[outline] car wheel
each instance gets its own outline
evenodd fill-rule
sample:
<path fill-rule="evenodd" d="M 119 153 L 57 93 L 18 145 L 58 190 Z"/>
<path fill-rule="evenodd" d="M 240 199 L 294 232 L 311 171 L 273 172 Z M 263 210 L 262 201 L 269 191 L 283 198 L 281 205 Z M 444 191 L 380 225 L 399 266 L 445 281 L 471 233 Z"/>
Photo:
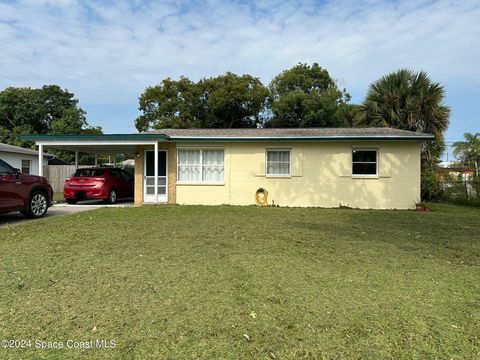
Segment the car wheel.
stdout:
<path fill-rule="evenodd" d="M 117 201 L 117 194 L 116 190 L 111 190 L 110 195 L 109 193 L 109 197 L 107 201 L 110 204 L 115 204 Z"/>
<path fill-rule="evenodd" d="M 76 204 L 77 202 L 77 200 L 75 199 L 66 199 L 66 202 L 69 204 Z"/>
<path fill-rule="evenodd" d="M 46 214 L 48 207 L 48 202 L 47 197 L 44 192 L 40 191 L 34 191 L 31 195 L 29 199 L 28 206 L 27 210 L 25 214 L 28 218 L 38 218 L 42 217 Z"/>

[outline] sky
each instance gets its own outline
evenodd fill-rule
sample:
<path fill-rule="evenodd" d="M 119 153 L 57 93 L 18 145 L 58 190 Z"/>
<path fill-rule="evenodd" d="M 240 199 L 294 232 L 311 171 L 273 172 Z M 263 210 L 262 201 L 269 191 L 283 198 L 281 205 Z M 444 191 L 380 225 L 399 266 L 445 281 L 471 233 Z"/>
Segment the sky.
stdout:
<path fill-rule="evenodd" d="M 145 88 L 159 83 L 166 77 L 177 78 L 183 74 L 193 80 L 223 74 L 228 71 L 240 74 L 248 73 L 258 77 L 266 84 L 278 73 L 300 62 L 309 64 L 316 62 L 328 70 L 332 77 L 351 94 L 353 104 L 362 102 L 371 83 L 387 73 L 403 68 L 426 71 L 433 80 L 444 85 L 446 92 L 445 103 L 451 107 L 451 124 L 446 135 L 447 142 L 462 140 L 463 132 L 480 132 L 480 106 L 474 106 L 480 97 L 480 1 L 377 1 L 373 0 L 331 1 L 227 1 L 148 1 L 0 0 L 0 88 L 11 86 L 39 87 L 45 84 L 57 84 L 75 94 L 91 125 L 102 126 L 105 133 L 135 132 L 134 119 L 139 115 L 138 98 Z"/>

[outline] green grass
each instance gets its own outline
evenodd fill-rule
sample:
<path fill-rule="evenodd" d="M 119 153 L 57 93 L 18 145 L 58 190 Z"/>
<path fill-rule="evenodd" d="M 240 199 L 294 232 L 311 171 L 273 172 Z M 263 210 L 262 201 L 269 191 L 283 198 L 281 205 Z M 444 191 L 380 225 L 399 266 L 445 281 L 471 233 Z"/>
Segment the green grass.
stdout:
<path fill-rule="evenodd" d="M 106 339 L 118 342 L 116 349 L 98 350 L 0 350 L 0 358 L 79 358 L 162 359 L 294 359 L 472 359 L 480 357 L 480 211 L 475 208 L 432 204 L 434 211 L 427 213 L 408 211 L 363 211 L 357 210 L 236 207 L 156 206 L 105 209 L 31 222 L 0 230 L 0 338 L 57 341 Z"/>

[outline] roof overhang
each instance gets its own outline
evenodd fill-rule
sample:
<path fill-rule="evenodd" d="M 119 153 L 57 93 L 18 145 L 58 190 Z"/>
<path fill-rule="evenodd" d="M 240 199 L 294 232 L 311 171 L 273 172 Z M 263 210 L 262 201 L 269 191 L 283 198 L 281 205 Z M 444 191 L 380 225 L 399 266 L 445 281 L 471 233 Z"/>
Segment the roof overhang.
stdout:
<path fill-rule="evenodd" d="M 21 136 L 22 140 L 29 141 L 35 141 L 36 145 L 41 145 L 58 149 L 94 154 L 123 154 L 134 155 L 138 146 L 143 145 L 153 145 L 159 141 L 165 141 L 167 136 L 160 134 L 107 134 L 105 135 L 29 135 Z"/>
<path fill-rule="evenodd" d="M 364 136 L 295 136 L 289 137 L 285 136 L 273 137 L 203 137 L 181 136 L 170 136 L 168 141 L 189 142 L 242 142 L 289 141 L 306 141 L 310 142 L 315 141 L 363 141 L 386 140 L 413 141 L 417 141 L 434 140 L 434 135 L 418 136 L 381 135 L 366 135 Z"/>
<path fill-rule="evenodd" d="M 141 145 L 153 145 L 159 142 L 287 142 L 285 141 L 306 142 L 357 141 L 422 141 L 435 139 L 433 135 L 404 136 L 400 135 L 349 135 L 337 136 L 333 135 L 323 136 L 278 136 L 274 137 L 218 136 L 170 136 L 160 133 L 140 133 L 138 134 L 114 134 L 92 135 L 27 135 L 21 136 L 21 139 L 27 141 L 34 141 L 38 145 L 48 146 L 63 150 L 76 151 L 87 153 L 110 154 L 135 154 L 137 147 Z"/>

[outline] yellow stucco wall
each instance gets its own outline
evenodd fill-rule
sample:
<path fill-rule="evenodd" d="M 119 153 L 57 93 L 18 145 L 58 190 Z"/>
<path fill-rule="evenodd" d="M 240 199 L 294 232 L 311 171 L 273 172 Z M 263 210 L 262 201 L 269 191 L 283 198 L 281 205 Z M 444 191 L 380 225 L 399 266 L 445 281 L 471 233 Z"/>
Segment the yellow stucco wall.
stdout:
<path fill-rule="evenodd" d="M 341 205 L 360 208 L 397 209 L 411 209 L 420 198 L 420 159 L 419 142 L 413 141 L 385 142 L 326 142 L 308 143 L 304 142 L 290 143 L 225 143 L 185 144 L 177 143 L 177 147 L 201 148 L 203 146 L 225 148 L 225 185 L 194 185 L 176 184 L 176 204 L 207 204 L 211 205 L 222 204 L 249 205 L 255 203 L 255 191 L 261 187 L 267 189 L 269 194 L 269 204 L 273 201 L 281 206 L 306 206 L 337 207 Z M 379 149 L 379 178 L 351 178 L 351 155 L 352 147 L 374 147 Z M 292 176 L 288 178 L 273 178 L 265 176 L 265 148 L 282 148 L 291 148 Z"/>

